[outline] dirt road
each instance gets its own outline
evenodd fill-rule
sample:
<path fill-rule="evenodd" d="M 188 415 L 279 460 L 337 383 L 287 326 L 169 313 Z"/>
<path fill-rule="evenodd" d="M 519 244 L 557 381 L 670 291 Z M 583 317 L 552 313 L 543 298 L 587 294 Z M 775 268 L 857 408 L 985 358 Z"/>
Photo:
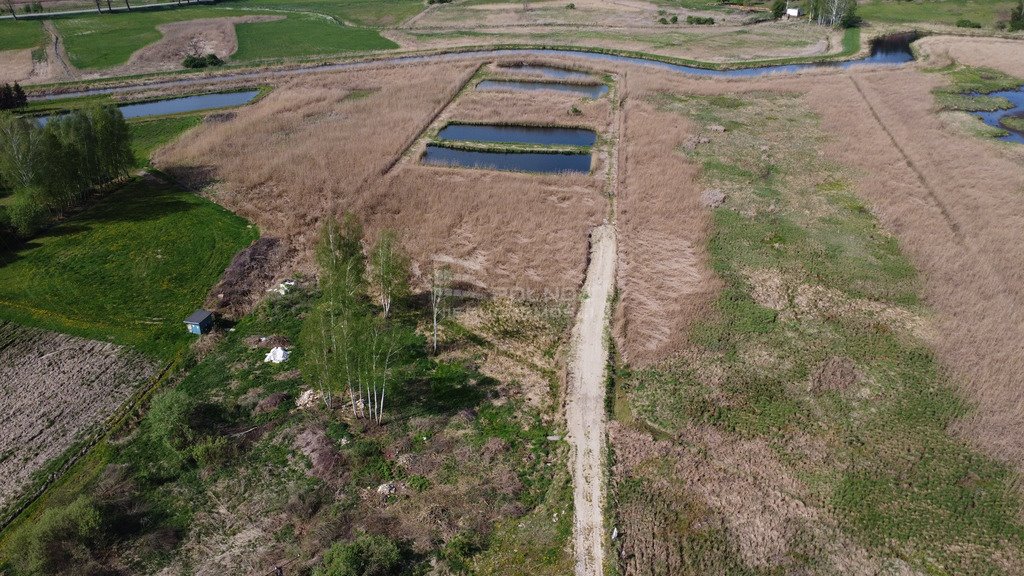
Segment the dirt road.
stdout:
<path fill-rule="evenodd" d="M 605 403 L 605 373 L 608 356 L 606 329 L 615 274 L 616 242 L 614 228 L 607 224 L 594 229 L 591 241 L 591 257 L 584 287 L 584 299 L 579 310 L 573 332 L 572 355 L 570 360 L 566 409 L 568 440 L 572 446 L 571 469 L 573 478 L 575 515 L 574 528 L 574 542 L 577 576 L 599 576 L 603 574 L 604 546 L 603 502 L 604 498 L 603 479 L 606 432 Z"/>

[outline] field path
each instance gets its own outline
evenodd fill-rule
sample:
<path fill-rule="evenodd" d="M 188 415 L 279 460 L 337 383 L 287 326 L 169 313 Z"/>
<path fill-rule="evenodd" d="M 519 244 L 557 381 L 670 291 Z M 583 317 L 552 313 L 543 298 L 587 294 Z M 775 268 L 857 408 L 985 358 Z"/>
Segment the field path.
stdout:
<path fill-rule="evenodd" d="M 606 224 L 594 229 L 591 238 L 591 254 L 584 287 L 584 298 L 577 315 L 572 337 L 572 352 L 568 372 L 568 389 L 566 407 L 568 439 L 572 447 L 571 468 L 573 479 L 575 517 L 574 526 L 575 572 L 577 576 L 599 576 L 603 574 L 604 548 L 603 495 L 603 479 L 606 433 L 605 400 L 605 373 L 608 356 L 606 327 L 610 312 L 610 302 L 615 276 L 616 240 L 613 226 Z"/>

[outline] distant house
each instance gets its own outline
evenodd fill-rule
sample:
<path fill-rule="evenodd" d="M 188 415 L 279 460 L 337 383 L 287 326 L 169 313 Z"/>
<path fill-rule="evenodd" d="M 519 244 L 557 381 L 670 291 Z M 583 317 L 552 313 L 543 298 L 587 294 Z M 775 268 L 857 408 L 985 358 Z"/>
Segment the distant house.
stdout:
<path fill-rule="evenodd" d="M 189 332 L 193 334 L 200 335 L 209 332 L 213 325 L 214 318 L 212 312 L 203 309 L 199 309 L 194 312 L 184 320 Z"/>
<path fill-rule="evenodd" d="M 788 7 L 786 10 L 787 17 L 799 17 L 802 15 L 802 11 L 800 7 Z"/>

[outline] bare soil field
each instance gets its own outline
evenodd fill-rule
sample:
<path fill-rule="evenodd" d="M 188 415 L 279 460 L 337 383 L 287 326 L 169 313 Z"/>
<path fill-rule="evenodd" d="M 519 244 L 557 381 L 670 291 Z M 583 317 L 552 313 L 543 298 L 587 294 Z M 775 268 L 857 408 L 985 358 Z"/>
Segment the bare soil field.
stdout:
<path fill-rule="evenodd" d="M 243 16 L 238 17 L 200 19 L 169 23 L 156 26 L 163 36 L 160 40 L 136 51 L 124 65 L 103 74 L 114 76 L 166 71 L 182 69 L 182 62 L 187 55 L 192 54 L 200 55 L 215 54 L 224 61 L 236 52 L 238 47 L 235 24 L 262 22 L 281 20 L 286 16 Z"/>
<path fill-rule="evenodd" d="M 6 83 L 21 82 L 31 77 L 33 69 L 32 49 L 24 49 L 22 50 L 10 50 L 0 51 L 0 83 Z"/>
<path fill-rule="evenodd" d="M 51 459 L 60 455 L 106 418 L 131 395 L 140 382 L 153 374 L 155 368 L 151 362 L 119 346 L 0 322 L 0 394 L 4 399 L 0 404 L 0 418 L 4 423 L 0 437 L 0 508 L 9 504 L 34 474 Z"/>

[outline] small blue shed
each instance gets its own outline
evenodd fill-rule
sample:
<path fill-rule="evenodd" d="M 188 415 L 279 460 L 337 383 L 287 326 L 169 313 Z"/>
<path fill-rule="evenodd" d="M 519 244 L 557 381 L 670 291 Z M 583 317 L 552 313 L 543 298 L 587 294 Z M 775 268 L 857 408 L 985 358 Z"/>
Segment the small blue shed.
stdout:
<path fill-rule="evenodd" d="M 213 325 L 214 316 L 212 312 L 203 309 L 199 309 L 186 318 L 184 321 L 189 332 L 193 334 L 200 335 L 209 332 Z"/>

